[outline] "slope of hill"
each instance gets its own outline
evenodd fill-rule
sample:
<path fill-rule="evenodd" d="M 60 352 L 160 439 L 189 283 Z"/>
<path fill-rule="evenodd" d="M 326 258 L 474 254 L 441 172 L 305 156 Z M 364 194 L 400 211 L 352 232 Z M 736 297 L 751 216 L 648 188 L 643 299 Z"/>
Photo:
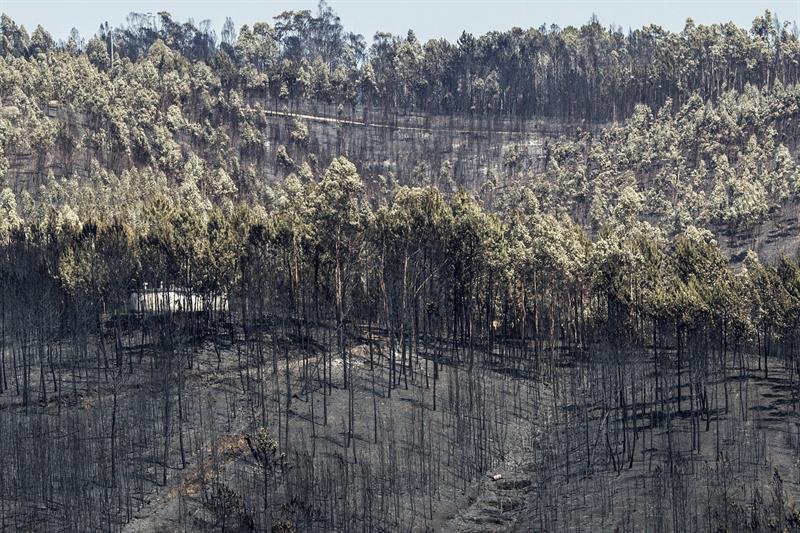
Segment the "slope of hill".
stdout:
<path fill-rule="evenodd" d="M 800 266 L 798 248 L 800 101 L 798 36 L 766 13 L 748 31 L 730 25 L 696 26 L 674 34 L 652 26 L 623 35 L 592 20 L 582 28 L 497 32 L 452 43 L 378 34 L 369 51 L 322 3 L 318 13 L 290 12 L 238 32 L 229 22 L 219 45 L 205 26 L 133 15 L 127 26 L 56 44 L 42 27 L 29 34 L 6 17 L 0 18 L 0 451 L 0 530 L 29 531 L 563 531 L 800 531 L 797 476 L 800 363 Z M 155 306 L 130 305 L 144 292 Z"/>

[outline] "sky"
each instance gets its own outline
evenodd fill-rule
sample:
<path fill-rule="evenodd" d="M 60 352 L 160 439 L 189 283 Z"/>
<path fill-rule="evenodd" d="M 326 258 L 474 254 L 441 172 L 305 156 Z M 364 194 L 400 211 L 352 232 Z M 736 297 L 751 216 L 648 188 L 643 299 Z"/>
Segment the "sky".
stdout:
<path fill-rule="evenodd" d="M 753 18 L 768 9 L 781 19 L 800 22 L 800 0 L 613 0 L 609 1 L 559 0 L 329 0 L 329 4 L 340 17 L 346 30 L 364 35 L 369 42 L 377 30 L 405 34 L 411 27 L 422 40 L 443 37 L 454 42 L 464 30 L 478 36 L 492 30 L 505 30 L 515 26 L 526 28 L 554 24 L 563 27 L 584 24 L 594 12 L 604 26 L 615 25 L 626 30 L 653 23 L 671 30 L 681 30 L 688 16 L 698 23 L 732 22 L 749 29 Z M 197 22 L 209 18 L 218 35 L 226 16 L 230 16 L 237 27 L 257 21 L 272 21 L 272 17 L 286 10 L 316 9 L 317 0 L 90 0 L 68 1 L 46 0 L 0 0 L 0 9 L 31 32 L 39 23 L 57 39 L 66 37 L 74 26 L 86 38 L 94 34 L 102 22 L 107 21 L 113 26 L 121 25 L 130 11 L 155 13 L 164 10 L 170 12 L 174 19 L 182 22 L 191 17 Z"/>

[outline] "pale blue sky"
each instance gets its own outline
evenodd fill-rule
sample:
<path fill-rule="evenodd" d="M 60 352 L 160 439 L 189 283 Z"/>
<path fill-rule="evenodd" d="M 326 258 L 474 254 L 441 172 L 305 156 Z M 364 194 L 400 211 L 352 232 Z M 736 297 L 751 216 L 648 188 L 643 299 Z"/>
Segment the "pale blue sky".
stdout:
<path fill-rule="evenodd" d="M 503 30 L 516 26 L 525 28 L 554 23 L 562 27 L 583 24 L 595 12 L 604 26 L 616 24 L 625 30 L 655 23 L 672 30 L 680 30 L 689 16 L 698 23 L 733 22 L 748 28 L 753 18 L 768 8 L 782 20 L 800 21 L 800 0 L 681 0 L 639 1 L 627 0 L 605 1 L 568 0 L 552 1 L 494 0 L 330 0 L 329 4 L 339 14 L 346 29 L 363 34 L 369 42 L 376 30 L 402 34 L 412 27 L 422 40 L 440 36 L 454 41 L 464 29 L 476 35 L 492 30 Z M 182 21 L 190 17 L 197 21 L 210 18 L 218 33 L 226 16 L 231 16 L 237 27 L 261 20 L 272 21 L 272 17 L 285 10 L 296 9 L 316 9 L 317 0 L 91 0 L 69 1 L 43 0 L 0 0 L 0 9 L 31 31 L 40 23 L 57 38 L 64 38 L 73 26 L 85 37 L 95 34 L 101 22 L 108 20 L 113 26 L 120 25 L 130 11 L 147 12 L 169 11 L 175 19 Z"/>

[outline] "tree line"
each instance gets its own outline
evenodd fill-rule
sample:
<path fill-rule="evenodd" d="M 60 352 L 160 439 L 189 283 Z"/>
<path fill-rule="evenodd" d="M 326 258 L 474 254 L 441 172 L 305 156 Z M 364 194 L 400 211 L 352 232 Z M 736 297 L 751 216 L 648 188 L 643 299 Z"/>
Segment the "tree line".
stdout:
<path fill-rule="evenodd" d="M 781 21 L 768 11 L 755 19 L 749 29 L 730 24 L 699 25 L 688 19 L 683 31 L 673 33 L 653 24 L 624 33 L 621 28 L 603 27 L 595 17 L 579 28 L 552 26 L 491 32 L 477 37 L 464 32 L 455 44 L 442 38 L 421 42 L 411 30 L 404 37 L 378 31 L 369 47 L 363 36 L 346 31 L 338 17 L 323 0 L 315 14 L 309 10 L 283 12 L 272 20 L 238 28 L 228 17 L 219 38 L 207 20 L 200 23 L 175 21 L 167 11 L 152 15 L 131 13 L 126 24 L 113 28 L 106 23 L 87 42 L 76 31 L 58 43 L 41 25 L 30 34 L 5 15 L 0 23 L 0 55 L 29 58 L 59 50 L 86 58 L 100 69 L 113 72 L 127 61 L 139 62 L 157 42 L 189 61 L 205 65 L 229 87 L 276 101 L 290 99 L 332 103 L 347 108 L 358 104 L 406 112 L 523 117 L 553 117 L 569 120 L 606 121 L 626 118 L 640 102 L 657 109 L 670 100 L 677 107 L 697 92 L 703 100 L 715 100 L 727 91 L 742 91 L 748 83 L 760 88 L 797 83 L 800 72 L 800 45 L 796 24 Z"/>

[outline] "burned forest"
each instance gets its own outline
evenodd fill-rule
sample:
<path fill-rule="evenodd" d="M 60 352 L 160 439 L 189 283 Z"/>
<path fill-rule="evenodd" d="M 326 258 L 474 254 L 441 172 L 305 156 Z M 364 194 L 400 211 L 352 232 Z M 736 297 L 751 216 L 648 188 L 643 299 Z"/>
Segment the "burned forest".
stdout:
<path fill-rule="evenodd" d="M 526 532 L 530 531 L 705 532 L 800 531 L 800 37 L 796 25 L 766 11 L 748 26 L 687 22 L 680 32 L 651 25 L 624 32 L 593 17 L 580 27 L 511 28 L 451 41 L 377 32 L 371 42 L 347 29 L 324 0 L 314 11 L 288 11 L 249 26 L 176 20 L 168 13 L 130 15 L 115 27 L 105 22 L 93 36 L 55 36 L 0 16 L 0 532 Z"/>

